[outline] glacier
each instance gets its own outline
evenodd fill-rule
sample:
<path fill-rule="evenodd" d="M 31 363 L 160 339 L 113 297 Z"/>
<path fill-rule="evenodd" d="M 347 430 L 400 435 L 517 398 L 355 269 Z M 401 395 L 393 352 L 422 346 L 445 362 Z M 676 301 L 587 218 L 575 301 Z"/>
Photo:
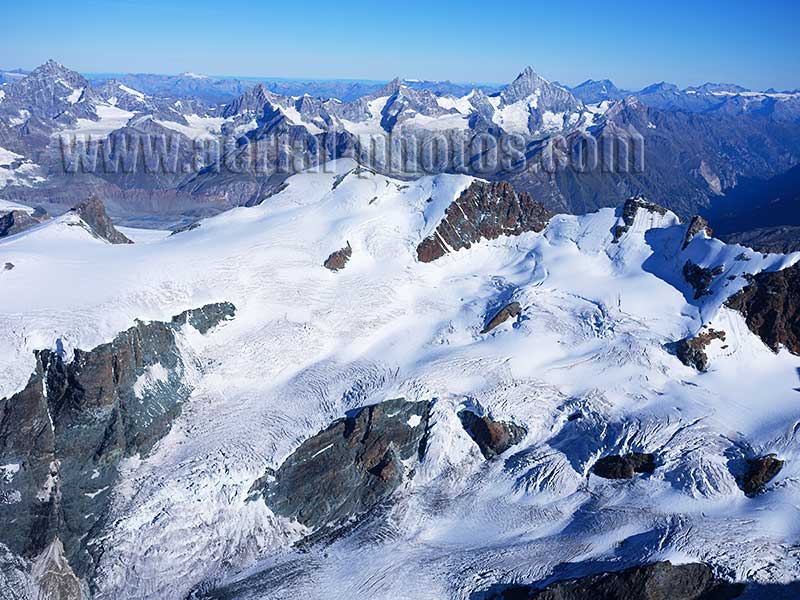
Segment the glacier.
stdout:
<path fill-rule="evenodd" d="M 187 331 L 184 341 L 202 364 L 181 415 L 148 455 L 126 458 L 112 502 L 95 577 L 84 592 L 103 599 L 185 598 L 434 599 L 468 600 L 495 584 L 544 580 L 565 565 L 708 562 L 725 579 L 779 584 L 800 579 L 799 530 L 800 358 L 783 349 L 774 354 L 725 303 L 755 273 L 786 268 L 800 262 L 800 255 L 764 254 L 698 234 L 683 248 L 686 228 L 672 212 L 637 211 L 632 225 L 615 241 L 621 211 L 609 208 L 585 215 L 556 215 L 542 232 L 483 241 L 423 265 L 416 258 L 416 246 L 436 229 L 447 207 L 474 179 L 447 174 L 400 182 L 341 160 L 287 179 L 288 186 L 259 206 L 237 208 L 200 222 L 199 227 L 173 235 L 124 229 L 135 244 L 114 246 L 94 237 L 70 213 L 0 241 L 0 262 L 15 265 L 0 275 L 0 399 L 22 390 L 35 366 L 34 350 L 93 348 L 140 320 L 164 320 L 189 308 L 215 302 L 233 302 L 238 317 L 204 336 Z M 426 457 L 386 505 L 321 543 L 303 544 L 311 530 L 277 515 L 249 490 L 268 468 L 276 470 L 301 443 L 349 412 L 391 398 L 433 402 Z M 523 441 L 493 460 L 486 460 L 460 423 L 458 411 L 478 407 L 494 418 L 525 425 Z M 764 494 L 748 499 L 727 466 L 731 457 L 777 453 L 786 465 Z M 600 456 L 634 451 L 654 452 L 658 465 L 652 475 L 622 481 L 599 479 L 590 469 Z M 710 368 L 705 374 L 683 365 L 670 350 L 671 344 L 705 328 L 723 329 L 728 336 L 709 345 Z M 681 272 L 686 261 L 723 270 L 699 299 Z M 521 314 L 484 334 L 485 321 L 511 300 L 520 303 Z M 327 256 L 348 244 L 353 254 L 343 269 L 334 273 L 322 267 Z M 31 573 L 59 552 L 57 545 L 44 557 L 30 558 Z"/>

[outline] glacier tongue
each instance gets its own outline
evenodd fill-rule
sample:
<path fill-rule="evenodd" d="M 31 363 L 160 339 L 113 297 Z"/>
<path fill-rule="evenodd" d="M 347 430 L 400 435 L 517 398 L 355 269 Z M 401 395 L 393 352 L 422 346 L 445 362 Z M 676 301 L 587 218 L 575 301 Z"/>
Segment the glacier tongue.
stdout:
<path fill-rule="evenodd" d="M 605 560 L 625 565 L 653 560 L 708 561 L 730 578 L 780 582 L 800 577 L 800 564 L 790 548 L 797 540 L 798 468 L 797 355 L 769 350 L 723 302 L 745 284 L 747 274 L 794 265 L 800 256 L 764 255 L 698 235 L 683 249 L 687 229 L 671 214 L 640 210 L 615 244 L 621 214 L 609 208 L 584 216 L 556 215 L 543 231 L 482 241 L 423 265 L 415 251 L 472 179 L 448 174 L 404 183 L 354 168 L 352 161 L 338 161 L 331 173 L 304 173 L 289 179 L 285 189 L 258 207 L 236 209 L 202 222 L 201 227 L 146 244 L 110 246 L 59 220 L 0 243 L 0 259 L 17 267 L 0 275 L 0 329 L 11 333 L 0 340 L 0 397 L 18 390 L 32 370 L 32 349 L 52 347 L 58 339 L 85 349 L 108 341 L 134 319 L 165 319 L 186 307 L 227 300 L 237 306 L 237 319 L 192 344 L 205 368 L 174 426 L 149 455 L 124 460 L 94 585 L 96 596 L 121 599 L 184 597 L 193 590 L 224 598 L 466 598 L 498 582 L 542 580 L 560 563 Z M 393 502 L 324 546 L 293 547 L 312 530 L 273 513 L 248 491 L 267 469 L 275 470 L 305 441 L 353 409 L 397 397 L 432 402 L 426 458 L 395 493 Z M 459 410 L 479 408 L 499 421 L 525 425 L 523 440 L 493 460 L 486 460 L 457 417 Z M 744 497 L 729 466 L 737 457 L 776 452 L 787 463 L 765 495 Z M 727 332 L 726 345 L 712 345 L 707 374 L 685 366 L 667 349 L 670 343 L 696 333 L 705 324 Z M 656 471 L 627 481 L 603 480 L 589 472 L 598 457 L 645 451 L 656 455 Z M 682 271 L 687 261 L 722 271 L 697 300 Z M 353 251 L 345 269 L 333 273 L 321 265 L 347 239 Z M 484 334 L 485 317 L 514 300 L 521 312 Z"/>

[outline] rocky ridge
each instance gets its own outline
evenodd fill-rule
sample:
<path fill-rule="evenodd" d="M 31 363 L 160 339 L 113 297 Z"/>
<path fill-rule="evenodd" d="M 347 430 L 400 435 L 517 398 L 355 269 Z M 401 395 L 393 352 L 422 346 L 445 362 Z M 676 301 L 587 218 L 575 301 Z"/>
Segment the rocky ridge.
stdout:
<path fill-rule="evenodd" d="M 528 193 L 518 193 L 507 183 L 501 182 L 490 183 L 476 180 L 446 209 L 444 217 L 433 233 L 422 241 L 417 248 L 417 257 L 420 262 L 431 262 L 451 252 L 470 248 L 472 244 L 484 239 L 491 240 L 503 235 L 513 236 L 528 232 L 539 232 L 543 230 L 552 215 L 542 204 L 534 201 Z"/>
<path fill-rule="evenodd" d="M 800 263 L 782 270 L 773 272 L 763 272 L 750 277 L 749 283 L 726 302 L 729 307 L 742 313 L 749 328 L 776 353 L 782 346 L 794 354 L 800 354 Z"/>
<path fill-rule="evenodd" d="M 102 551 L 98 541 L 107 519 L 111 492 L 118 477 L 120 460 L 135 454 L 146 455 L 170 427 L 192 389 L 184 378 L 192 358 L 181 355 L 176 337 L 182 324 L 187 322 L 202 333 L 234 315 L 235 310 L 232 304 L 220 303 L 181 313 L 171 323 L 139 321 L 110 342 L 87 351 L 76 349 L 70 358 L 58 342 L 55 349 L 36 352 L 36 368 L 24 389 L 10 397 L 0 400 L 0 463 L 6 465 L 0 484 L 0 542 L 17 554 L 34 560 L 49 556 L 56 562 L 63 562 L 77 578 L 91 578 L 97 554 Z"/>

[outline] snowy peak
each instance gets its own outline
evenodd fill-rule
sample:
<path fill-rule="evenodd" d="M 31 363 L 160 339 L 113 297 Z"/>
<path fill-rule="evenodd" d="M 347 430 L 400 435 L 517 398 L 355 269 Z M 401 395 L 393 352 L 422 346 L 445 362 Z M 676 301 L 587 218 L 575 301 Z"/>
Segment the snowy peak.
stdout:
<path fill-rule="evenodd" d="M 53 118 L 75 106 L 74 112 L 82 116 L 83 109 L 74 105 L 81 104 L 89 104 L 93 98 L 92 88 L 87 80 L 79 74 L 50 59 L 26 76 L 8 87 L 6 91 L 7 97 L 4 104 L 27 109 L 49 118 Z"/>
<path fill-rule="evenodd" d="M 508 133 L 538 137 L 544 137 L 551 134 L 567 132 L 578 128 L 582 121 L 583 103 L 567 90 L 539 76 L 532 68 L 528 67 L 508 86 L 498 95 L 490 99 L 495 109 L 491 120 Z"/>
<path fill-rule="evenodd" d="M 539 105 L 542 109 L 555 108 L 567 105 L 577 108 L 581 104 L 569 91 L 552 83 L 541 76 L 528 66 L 519 74 L 515 80 L 500 93 L 501 106 L 509 105 L 536 96 L 539 100 Z"/>

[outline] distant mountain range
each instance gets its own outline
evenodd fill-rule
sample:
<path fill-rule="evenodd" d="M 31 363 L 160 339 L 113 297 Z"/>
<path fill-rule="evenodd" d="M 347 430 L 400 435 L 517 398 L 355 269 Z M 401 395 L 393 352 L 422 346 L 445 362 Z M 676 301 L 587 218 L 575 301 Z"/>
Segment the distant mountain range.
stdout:
<path fill-rule="evenodd" d="M 333 98 L 348 102 L 373 93 L 386 86 L 388 80 L 327 79 L 217 76 L 185 72 L 177 75 L 145 73 L 82 73 L 94 86 L 115 80 L 149 95 L 194 98 L 212 102 L 228 102 L 260 83 L 271 92 L 289 96 L 306 94 L 326 99 Z M 609 79 L 595 80 L 589 79 L 575 86 L 553 83 L 570 91 L 573 95 L 588 104 L 620 99 L 634 94 L 649 105 L 662 108 L 679 106 L 690 111 L 702 105 L 694 96 L 707 99 L 709 105 L 720 104 L 720 97 L 739 94 L 756 96 L 800 93 L 800 89 L 778 92 L 774 89 L 755 91 L 736 84 L 710 83 L 682 88 L 667 82 L 654 83 L 639 90 L 620 89 Z M 435 80 L 401 79 L 404 85 L 412 89 L 430 91 L 437 95 L 462 96 L 478 88 L 488 94 L 500 92 L 505 86 L 501 84 L 456 82 Z M 0 70 L 0 84 L 13 82 L 31 73 L 23 69 Z"/>
<path fill-rule="evenodd" d="M 185 223 L 236 205 L 260 203 L 276 191 L 291 172 L 337 157 L 353 157 L 372 169 L 408 179 L 435 172 L 460 172 L 513 183 L 518 189 L 530 192 L 554 211 L 580 212 L 617 204 L 625 197 L 642 193 L 686 218 L 746 178 L 772 178 L 800 163 L 800 94 L 796 92 L 754 92 L 732 84 L 708 84 L 684 89 L 662 82 L 634 92 L 619 89 L 610 80 L 589 80 L 571 89 L 548 81 L 528 67 L 512 83 L 497 89 L 438 82 L 395 80 L 388 83 L 331 81 L 317 82 L 236 80 L 185 73 L 177 76 L 139 75 L 89 79 L 51 60 L 28 74 L 4 72 L 0 98 L 0 196 L 58 212 L 94 193 L 103 196 L 114 216 L 142 225 Z M 177 139 L 177 151 L 168 161 L 175 169 L 149 169 L 142 158 L 133 169 L 65 169 L 62 140 L 77 136 L 102 140 L 99 158 L 130 136 Z M 376 136 L 409 149 L 402 159 L 372 152 Z M 214 139 L 227 140 L 217 153 L 197 164 L 197 148 Z M 595 147 L 598 160 L 576 170 L 574 160 L 587 147 Z M 443 139 L 448 149 L 443 155 L 422 155 Z M 626 158 L 609 142 L 631 144 Z"/>

